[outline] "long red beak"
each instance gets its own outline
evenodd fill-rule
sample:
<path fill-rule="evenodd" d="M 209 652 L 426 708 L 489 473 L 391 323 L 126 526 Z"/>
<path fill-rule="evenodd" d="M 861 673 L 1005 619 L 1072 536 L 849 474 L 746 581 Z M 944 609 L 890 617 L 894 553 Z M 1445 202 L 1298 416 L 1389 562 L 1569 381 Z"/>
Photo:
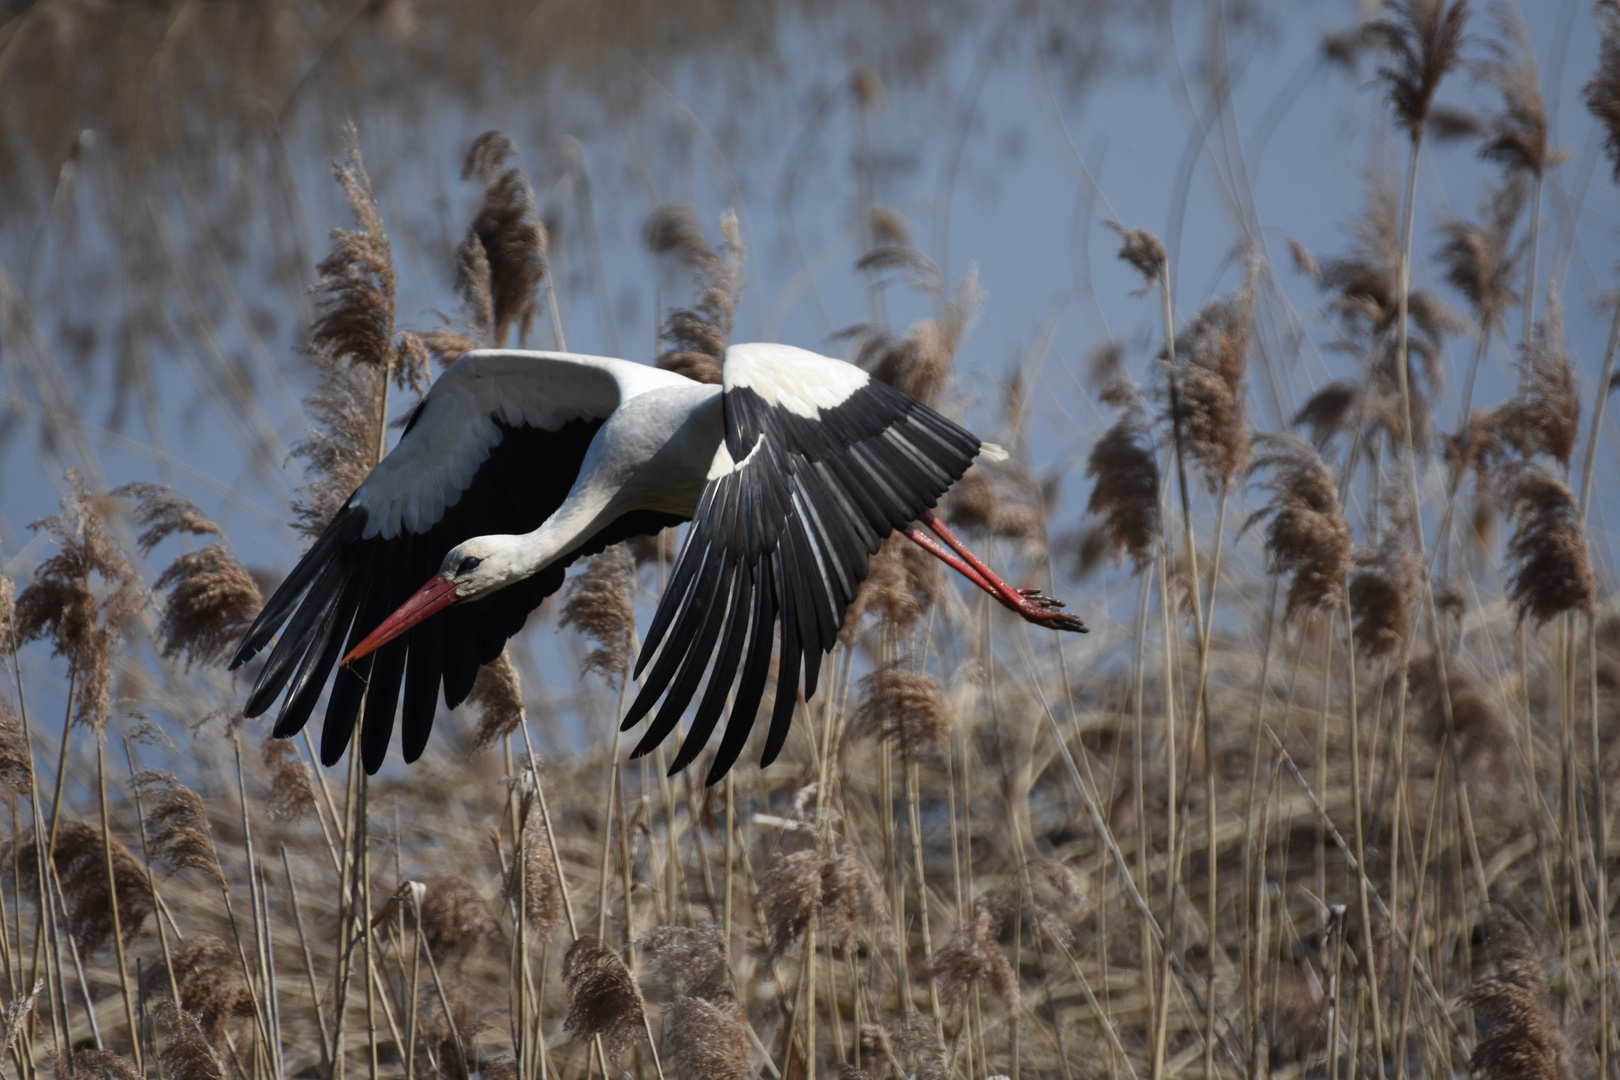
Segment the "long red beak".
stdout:
<path fill-rule="evenodd" d="M 436 576 L 412 596 L 343 658 L 344 665 L 367 655 L 396 638 L 456 601 L 456 582 Z"/>

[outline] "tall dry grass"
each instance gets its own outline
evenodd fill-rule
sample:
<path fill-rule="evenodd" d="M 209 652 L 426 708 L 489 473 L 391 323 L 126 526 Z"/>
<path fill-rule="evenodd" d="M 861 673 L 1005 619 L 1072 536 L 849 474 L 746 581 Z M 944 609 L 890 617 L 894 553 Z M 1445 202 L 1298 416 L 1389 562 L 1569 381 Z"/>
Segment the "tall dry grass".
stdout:
<path fill-rule="evenodd" d="M 319 769 L 311 738 L 266 742 L 232 716 L 238 692 L 213 673 L 263 594 L 218 527 L 178 493 L 146 483 L 103 495 L 75 476 L 60 514 L 37 524 L 55 550 L 25 582 L 0 581 L 0 637 L 16 678 L 0 702 L 0 782 L 12 835 L 0 851 L 0 1041 L 18 1075 L 534 1077 L 864 1078 L 1478 1075 L 1503 1080 L 1616 1074 L 1612 807 L 1620 717 L 1620 624 L 1586 529 L 1605 393 L 1582 392 L 1555 288 L 1535 277 L 1543 176 L 1563 161 L 1547 139 L 1534 58 L 1510 15 L 1488 40 L 1462 0 L 1404 0 L 1335 50 L 1384 48 L 1377 80 L 1409 167 L 1399 192 L 1376 174 L 1343 256 L 1294 255 L 1323 295 L 1323 332 L 1349 359 L 1349 375 L 1286 407 L 1294 430 L 1252 431 L 1251 383 L 1276 379 L 1260 358 L 1280 272 L 1259 247 L 1244 251 L 1242 282 L 1185 319 L 1166 245 L 1149 231 L 1120 225 L 1121 256 L 1144 280 L 1143 309 L 1162 330 L 1126 380 L 1124 346 L 1102 346 L 1093 390 L 1116 418 L 1085 450 L 1091 493 L 1081 522 L 1065 521 L 1028 437 L 1029 369 L 1007 378 L 998 437 L 1013 460 L 969 473 L 945 507 L 1014 576 L 1040 587 L 1111 558 L 1135 581 L 1134 617 L 1112 620 L 1078 646 L 1027 630 L 896 539 L 876 556 L 817 698 L 801 705 L 782 758 L 705 789 L 692 769 L 669 778 L 662 753 L 629 765 L 616 738 L 542 761 L 550 704 L 507 656 L 480 675 L 461 758 L 404 774 Z M 290 517 L 315 529 L 361 479 L 440 360 L 476 344 L 524 341 L 543 322 L 564 342 L 546 229 L 509 140 L 490 132 L 465 158 L 484 199 L 448 264 L 462 316 L 435 327 L 400 327 L 386 217 L 356 150 L 335 171 L 356 218 L 318 268 L 308 485 Z M 903 217 L 864 200 L 869 315 L 850 348 L 877 376 L 950 410 L 966 408 L 953 370 L 978 295 L 916 250 Z M 612 723 L 632 682 L 637 610 L 655 598 L 672 550 L 655 541 L 596 556 L 556 605 L 556 624 L 579 641 L 581 713 Z M 642 237 L 695 287 L 663 320 L 658 363 L 713 379 L 745 280 L 743 229 L 728 213 L 718 249 L 690 209 L 655 210 Z M 1425 140 L 1465 132 L 1491 166 L 1477 224 L 1444 216 L 1431 269 L 1466 301 L 1468 320 L 1413 283 Z M 1605 8 L 1603 61 L 1585 96 L 1620 175 L 1620 14 Z M 139 699 L 200 720 L 195 776 L 151 767 L 175 757 L 127 703 Z M 61 717 L 37 716 L 16 650 L 49 647 L 67 665 Z M 1470 60 L 1501 96 L 1502 112 L 1467 129 L 1442 96 Z M 1474 372 L 1494 342 L 1520 340 L 1517 391 L 1477 408 Z M 893 291 L 914 286 L 936 313 L 904 329 L 885 325 Z M 1501 507 L 1509 535 L 1497 543 L 1467 521 L 1467 500 Z M 855 86 L 863 116 L 883 98 L 870 76 Z M 1620 315 L 1596 387 L 1612 378 Z M 1440 392 L 1463 372 L 1456 413 Z"/>

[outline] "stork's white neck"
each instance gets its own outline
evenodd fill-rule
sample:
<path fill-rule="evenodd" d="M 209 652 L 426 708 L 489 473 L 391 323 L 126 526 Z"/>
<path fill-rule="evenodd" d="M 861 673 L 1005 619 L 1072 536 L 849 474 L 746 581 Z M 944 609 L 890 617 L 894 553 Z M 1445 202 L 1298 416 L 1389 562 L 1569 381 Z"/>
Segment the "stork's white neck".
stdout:
<path fill-rule="evenodd" d="M 635 510 L 651 510 L 691 517 L 706 482 L 708 469 L 724 433 L 719 387 L 694 385 L 643 393 L 617 409 L 596 434 L 581 465 L 579 477 L 562 505 L 534 532 L 511 538 L 514 558 L 520 561 L 526 577 L 573 551 L 625 513 Z"/>

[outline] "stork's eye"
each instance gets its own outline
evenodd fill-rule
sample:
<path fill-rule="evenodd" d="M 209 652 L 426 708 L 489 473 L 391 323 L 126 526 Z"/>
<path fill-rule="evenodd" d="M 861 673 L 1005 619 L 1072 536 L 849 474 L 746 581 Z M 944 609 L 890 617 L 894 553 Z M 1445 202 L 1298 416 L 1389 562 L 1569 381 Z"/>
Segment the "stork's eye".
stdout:
<path fill-rule="evenodd" d="M 480 557 L 466 557 L 459 565 L 457 572 L 458 576 L 467 574 L 473 571 L 480 565 L 481 561 Z"/>

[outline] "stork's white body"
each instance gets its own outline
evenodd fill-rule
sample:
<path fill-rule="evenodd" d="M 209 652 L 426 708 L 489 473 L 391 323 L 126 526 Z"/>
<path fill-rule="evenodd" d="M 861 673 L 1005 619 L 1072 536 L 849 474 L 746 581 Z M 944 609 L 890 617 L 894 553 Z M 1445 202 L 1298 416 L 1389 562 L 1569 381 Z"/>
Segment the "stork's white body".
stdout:
<path fill-rule="evenodd" d="M 1081 630 L 1078 620 L 1053 613 L 1051 602 L 1013 590 L 974 559 L 927 511 L 984 447 L 961 427 L 847 364 L 788 346 L 757 344 L 728 349 L 719 387 L 614 358 L 491 350 L 468 353 L 432 386 L 397 446 L 368 477 L 271 599 L 244 639 L 233 667 L 255 655 L 286 624 L 244 710 L 256 717 L 287 689 L 276 733 L 290 735 L 305 724 L 341 651 L 349 653 L 333 684 L 321 746 L 328 765 L 340 758 L 363 708 L 361 747 L 368 772 L 381 766 L 402 696 L 405 759 L 422 753 L 440 688 L 450 708 L 466 698 L 479 665 L 494 659 L 534 606 L 560 586 L 567 563 L 621 539 L 693 520 L 637 666 L 657 657 L 625 722 L 627 727 L 664 700 L 637 753 L 666 738 L 714 664 L 674 767 L 683 767 L 706 743 L 730 694 L 736 701 L 709 778 L 724 774 L 743 747 L 776 654 L 780 673 L 764 760 L 782 747 L 803 669 L 805 697 L 813 694 L 820 664 L 883 536 L 899 528 L 1033 622 Z M 946 551 L 912 524 L 919 516 L 957 552 Z M 409 590 L 432 570 L 428 586 Z"/>

